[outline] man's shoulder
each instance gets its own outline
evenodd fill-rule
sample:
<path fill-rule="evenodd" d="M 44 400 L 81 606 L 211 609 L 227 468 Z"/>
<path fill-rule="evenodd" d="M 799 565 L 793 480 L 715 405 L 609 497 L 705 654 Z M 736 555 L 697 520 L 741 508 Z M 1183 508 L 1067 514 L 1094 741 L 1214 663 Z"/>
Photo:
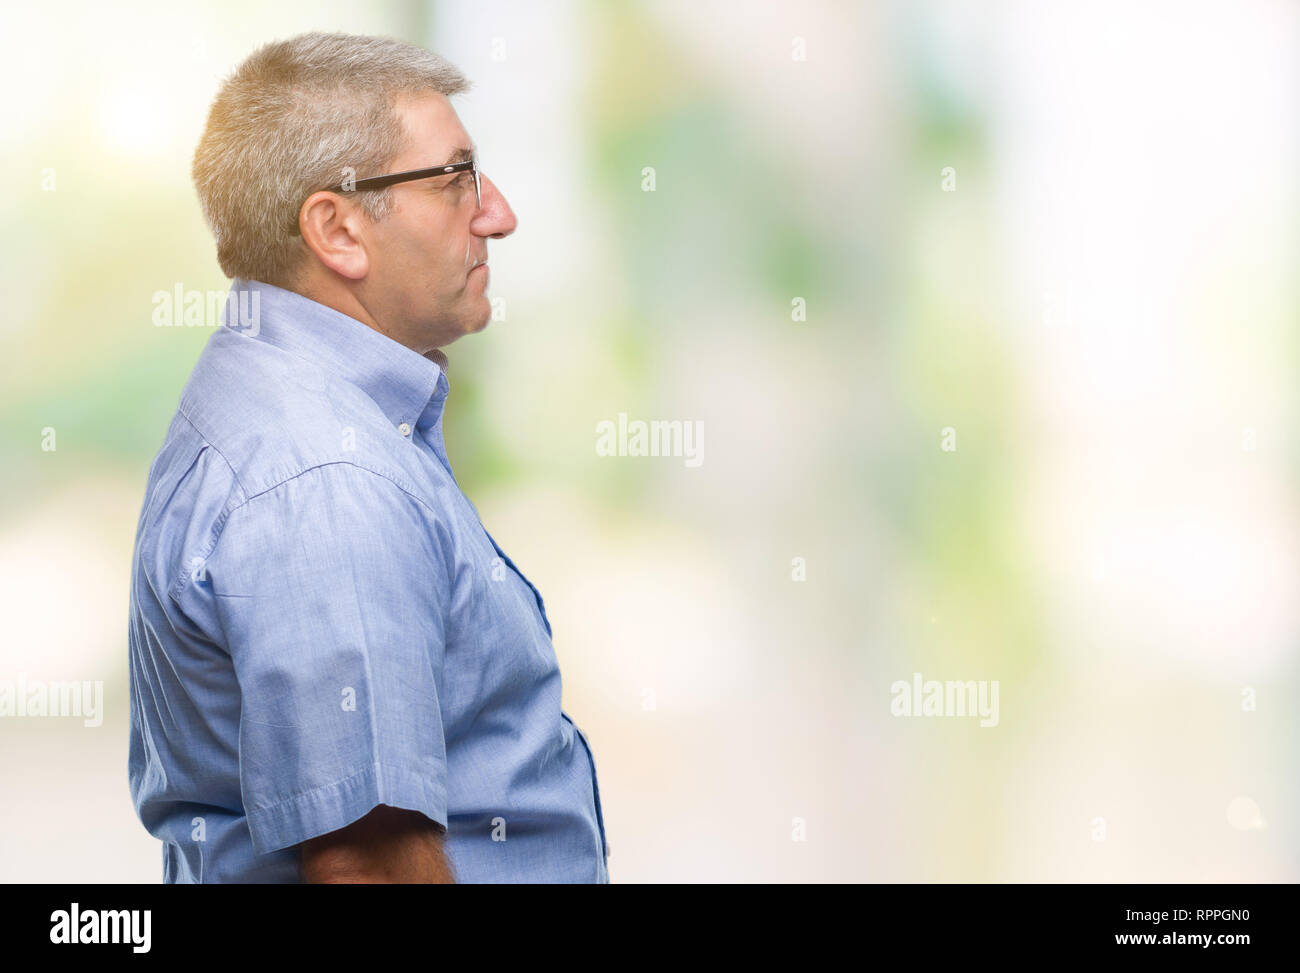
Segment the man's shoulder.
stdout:
<path fill-rule="evenodd" d="M 355 469 L 358 475 L 376 474 L 412 490 L 407 468 L 395 448 L 401 436 L 371 399 L 355 386 L 268 343 L 225 329 L 214 334 L 200 357 L 181 396 L 178 412 L 202 442 L 221 456 L 245 499 L 262 494 L 317 467 L 339 465 Z"/>
<path fill-rule="evenodd" d="M 261 528 L 281 513 L 304 521 L 313 515 L 328 519 L 346 508 L 348 519 L 381 523 L 397 514 L 431 516 L 435 500 L 419 487 L 420 479 L 391 443 L 401 438 L 370 399 L 355 387 L 273 346 L 238 334 L 219 331 L 212 336 L 190 375 L 164 441 L 151 466 L 137 537 L 136 557 L 150 578 L 166 579 L 165 587 L 177 596 L 188 585 L 191 565 L 205 562 L 228 532 L 232 519 Z"/>

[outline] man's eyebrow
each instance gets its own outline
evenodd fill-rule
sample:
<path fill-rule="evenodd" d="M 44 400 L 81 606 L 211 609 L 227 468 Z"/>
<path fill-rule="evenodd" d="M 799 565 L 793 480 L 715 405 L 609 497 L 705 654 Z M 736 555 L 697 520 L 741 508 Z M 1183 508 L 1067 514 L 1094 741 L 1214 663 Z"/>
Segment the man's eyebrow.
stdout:
<path fill-rule="evenodd" d="M 441 165 L 448 165 L 460 162 L 469 161 L 473 155 L 473 148 L 455 148 L 452 152 L 449 158 Z"/>

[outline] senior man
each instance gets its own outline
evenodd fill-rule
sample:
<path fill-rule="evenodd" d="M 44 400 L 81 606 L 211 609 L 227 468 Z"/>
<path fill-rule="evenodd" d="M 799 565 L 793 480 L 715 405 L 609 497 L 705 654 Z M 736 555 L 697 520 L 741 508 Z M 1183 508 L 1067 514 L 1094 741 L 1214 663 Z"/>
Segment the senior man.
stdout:
<path fill-rule="evenodd" d="M 491 537 L 453 476 L 440 424 L 449 390 L 443 346 L 488 324 L 488 241 L 514 232 L 516 217 L 498 188 L 478 168 L 475 147 L 447 99 L 470 86 L 460 71 L 436 54 L 387 38 L 309 33 L 258 49 L 221 85 L 193 160 L 193 176 L 224 274 L 234 279 L 224 325 L 212 335 L 190 377 L 149 476 L 134 551 L 130 611 L 130 786 L 139 819 L 162 843 L 165 882 L 608 882 L 607 851 L 594 759 L 585 736 L 561 708 L 561 679 L 542 597 Z"/>

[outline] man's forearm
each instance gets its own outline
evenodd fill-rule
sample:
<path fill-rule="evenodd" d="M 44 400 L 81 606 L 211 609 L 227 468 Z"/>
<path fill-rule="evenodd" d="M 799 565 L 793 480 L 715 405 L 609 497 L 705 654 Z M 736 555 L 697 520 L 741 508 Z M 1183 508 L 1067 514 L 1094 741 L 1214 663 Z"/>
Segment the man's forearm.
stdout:
<path fill-rule="evenodd" d="M 452 884 L 456 880 L 443 848 L 443 835 L 440 826 L 420 813 L 381 805 L 363 818 L 343 829 L 309 840 L 301 845 L 303 882 L 310 884 Z"/>

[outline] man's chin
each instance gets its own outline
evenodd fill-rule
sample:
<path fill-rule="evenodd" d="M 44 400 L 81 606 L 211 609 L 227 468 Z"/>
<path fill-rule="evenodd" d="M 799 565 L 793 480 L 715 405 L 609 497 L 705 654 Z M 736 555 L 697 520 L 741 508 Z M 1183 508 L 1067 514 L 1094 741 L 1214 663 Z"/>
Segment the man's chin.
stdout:
<path fill-rule="evenodd" d="M 466 315 L 457 323 L 447 322 L 443 324 L 444 331 L 441 340 L 442 344 L 449 344 L 465 336 L 478 333 L 484 330 L 491 320 L 491 306 L 485 301 L 485 306 L 481 313 L 474 315 Z"/>
<path fill-rule="evenodd" d="M 471 326 L 470 333 L 475 333 L 480 332 L 485 329 L 491 320 L 492 312 L 490 303 L 485 296 L 484 301 L 486 307 L 478 321 Z"/>

